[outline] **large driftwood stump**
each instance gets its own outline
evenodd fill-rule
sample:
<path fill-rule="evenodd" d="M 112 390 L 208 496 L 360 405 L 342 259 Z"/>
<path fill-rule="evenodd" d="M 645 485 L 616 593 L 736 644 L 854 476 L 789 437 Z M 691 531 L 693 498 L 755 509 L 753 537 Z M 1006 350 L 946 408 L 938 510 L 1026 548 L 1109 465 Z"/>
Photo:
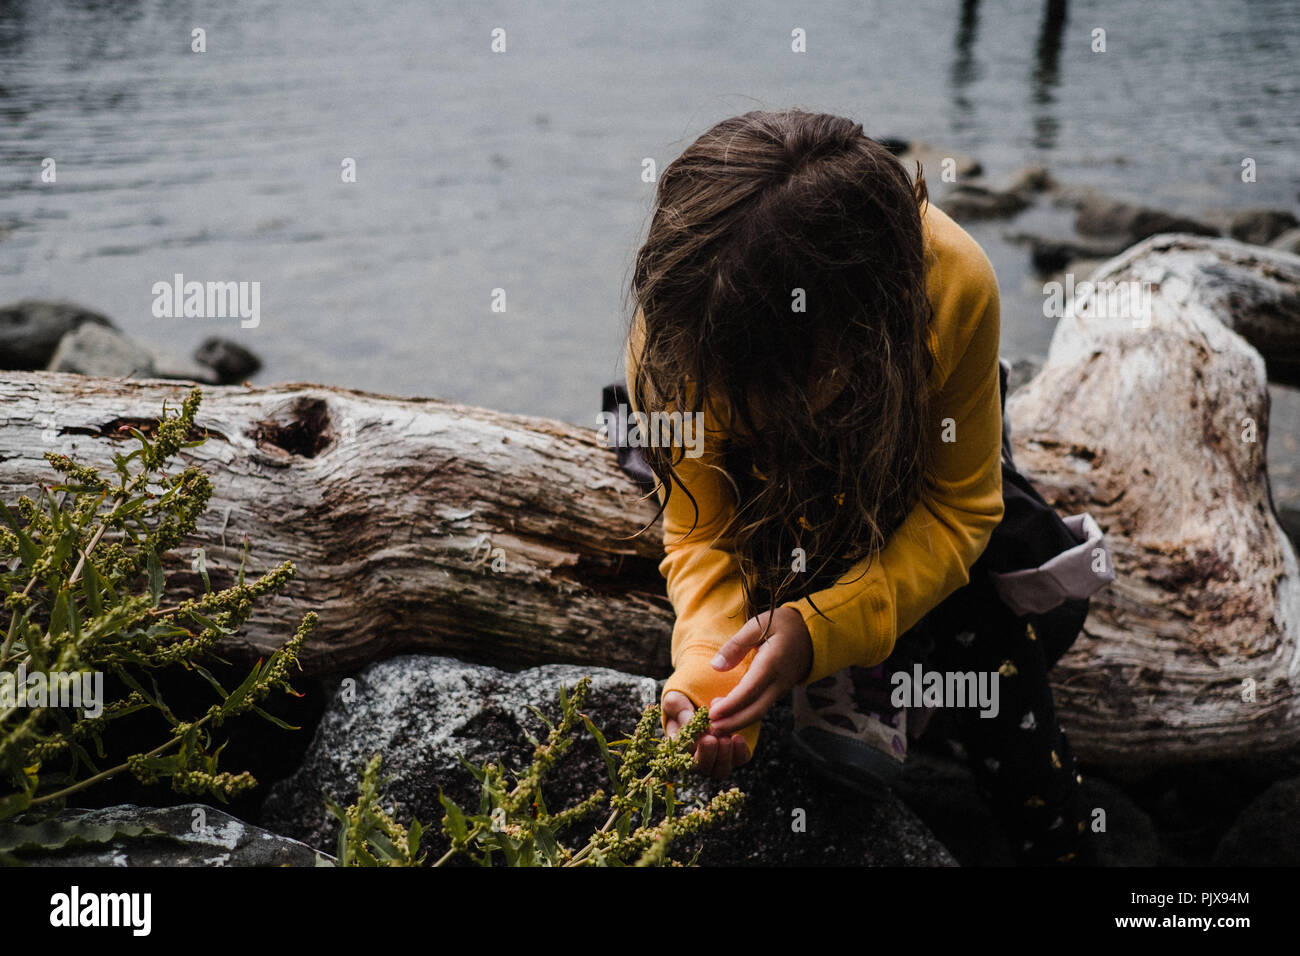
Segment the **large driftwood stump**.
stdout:
<path fill-rule="evenodd" d="M 598 442 L 595 430 L 431 400 L 405 400 L 313 385 L 264 387 L 205 387 L 198 423 L 211 433 L 207 443 L 185 452 L 211 475 L 216 491 L 194 542 L 204 546 L 214 588 L 230 584 L 246 533 L 251 543 L 251 570 L 263 570 L 291 558 L 299 571 L 286 596 L 266 603 L 247 625 L 245 651 L 255 657 L 282 643 L 305 611 L 318 610 L 321 624 L 306 647 L 305 667 L 334 674 L 399 652 L 424 651 L 512 668 L 557 662 L 584 663 L 655 675 L 667 674 L 672 615 L 656 565 L 661 554 L 660 525 L 636 536 L 656 511 L 617 468 L 614 453 Z M 0 497 L 9 502 L 56 477 L 41 455 L 56 450 L 103 468 L 123 442 L 114 436 L 119 423 L 157 420 L 166 399 L 175 408 L 191 386 L 179 382 L 94 379 L 69 374 L 10 372 L 0 384 Z M 167 578 L 182 594 L 197 587 L 186 553 Z"/>
<path fill-rule="evenodd" d="M 1300 257 L 1234 242 L 1165 234 L 1146 240 L 1098 269 L 1091 281 L 1150 282 L 1150 316 L 1081 311 L 1060 320 L 1042 372 L 1007 402 L 1017 462 L 1049 501 L 1066 513 L 1089 511 L 1104 528 L 1118 579 L 1095 597 L 1083 635 L 1054 673 L 1059 710 L 1082 759 L 1111 763 L 1168 762 L 1266 752 L 1300 742 L 1300 580 L 1295 553 L 1274 514 L 1265 462 L 1269 410 L 1265 361 L 1285 375 L 1300 358 Z"/>

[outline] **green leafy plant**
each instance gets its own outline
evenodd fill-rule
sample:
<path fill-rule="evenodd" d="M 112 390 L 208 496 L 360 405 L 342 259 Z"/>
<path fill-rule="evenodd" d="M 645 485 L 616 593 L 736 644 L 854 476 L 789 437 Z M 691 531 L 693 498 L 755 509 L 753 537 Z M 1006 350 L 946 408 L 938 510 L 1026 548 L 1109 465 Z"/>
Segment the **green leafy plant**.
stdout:
<path fill-rule="evenodd" d="M 14 696 L 0 707 L 0 821 L 19 813 L 61 809 L 67 797 L 126 771 L 145 784 L 167 781 L 177 793 L 211 795 L 222 802 L 257 785 L 250 773 L 219 772 L 216 732 L 226 720 L 252 712 L 285 729 L 295 729 L 259 706 L 275 690 L 295 694 L 287 680 L 317 617 L 307 614 L 293 636 L 229 691 L 209 669 L 221 645 L 245 623 L 258 600 L 285 587 L 295 570 L 287 561 L 253 582 L 245 582 L 247 540 L 233 586 L 213 591 L 201 548 L 196 550 L 195 568 L 204 582 L 201 595 L 165 605 L 163 557 L 193 532 L 212 495 L 210 479 L 195 465 L 169 471 L 172 458 L 207 439 L 194 425 L 202 394 L 194 388 L 174 415 L 164 406 L 160 421 L 121 428 L 121 438 L 135 438 L 136 449 L 113 455 L 113 470 L 104 474 L 58 453 L 44 456 L 63 480 L 42 488 L 36 500 L 23 496 L 13 508 L 0 503 L 0 590 L 5 618 L 0 634 L 0 680 L 21 691 L 19 674 L 103 675 L 112 689 L 90 717 L 85 709 L 35 705 Z M 105 736 L 117 720 L 150 709 L 165 721 L 159 744 L 106 767 Z M 214 690 L 218 701 L 199 714 L 179 714 L 162 698 L 157 677 L 167 668 L 180 668 L 201 676 Z"/>
<path fill-rule="evenodd" d="M 673 842 L 697 834 L 738 812 L 745 795 L 735 788 L 714 795 L 706 804 L 684 805 L 675 795 L 693 764 L 692 745 L 708 727 L 707 709 L 701 707 L 677 736 L 668 738 L 657 735 L 661 712 L 656 705 L 644 711 L 631 738 L 610 742 L 582 711 L 590 688 L 590 678 L 582 678 L 571 695 L 560 689 L 561 716 L 557 725 L 535 710 L 549 731 L 546 741 L 536 742 L 531 765 L 514 775 L 495 762 L 478 767 L 461 760 L 481 785 L 477 813 L 466 812 L 443 793 L 439 796 L 445 812 L 440 826 L 451 847 L 431 865 L 440 866 L 459 858 L 486 866 L 575 866 L 676 865 L 669 852 Z M 381 755 L 375 754 L 363 770 L 358 801 L 346 809 L 327 799 L 327 806 L 340 823 L 338 859 L 343 866 L 429 866 L 419 847 L 426 830 L 417 820 L 405 829 L 379 801 Z M 567 809 L 551 813 L 542 796 L 542 784 L 584 727 L 596 742 L 606 764 L 612 792 L 601 789 Z M 602 823 L 595 825 L 601 811 L 607 813 Z"/>

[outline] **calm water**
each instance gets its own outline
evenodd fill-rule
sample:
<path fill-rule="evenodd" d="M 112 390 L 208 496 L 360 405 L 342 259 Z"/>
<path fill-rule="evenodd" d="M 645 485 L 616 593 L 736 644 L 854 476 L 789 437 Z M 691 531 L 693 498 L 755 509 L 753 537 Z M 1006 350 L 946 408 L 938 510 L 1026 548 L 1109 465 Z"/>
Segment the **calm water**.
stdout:
<path fill-rule="evenodd" d="M 924 139 L 980 158 L 995 180 L 1030 162 L 1045 162 L 1058 178 L 1192 213 L 1228 205 L 1295 205 L 1300 184 L 1300 5 L 1289 0 L 1128 0 L 1051 6 L 1029 0 L 794 3 L 431 3 L 427 0 L 258 2 L 0 2 L 0 299 L 68 298 L 103 311 L 134 336 L 169 339 L 183 353 L 214 330 L 245 342 L 266 360 L 260 381 L 321 381 L 398 394 L 425 394 L 592 424 L 599 385 L 619 375 L 623 291 L 654 188 L 639 179 L 644 156 L 664 165 L 714 120 L 750 109 L 798 106 L 852 115 L 872 133 Z M 971 228 L 992 256 L 1004 290 L 1004 354 L 1042 353 L 1051 335 L 1022 251 L 999 238 L 1007 228 L 1063 229 L 1063 215 L 1045 209 L 1020 222 Z M 180 272 L 191 278 L 260 281 L 262 324 L 242 330 L 236 320 L 154 319 L 151 286 Z M 1259 182 L 1243 186 L 1237 173 L 1243 155 L 1258 160 Z M 57 160 L 57 184 L 38 181 L 43 157 Z M 357 159 L 358 183 L 340 182 L 342 158 Z M 794 27 L 808 31 L 808 53 L 789 52 Z M 507 53 L 489 51 L 492 28 L 506 29 Z M 1108 53 L 1090 52 L 1090 33 L 1106 28 Z M 190 52 L 192 28 L 206 29 L 207 53 Z M 492 289 L 506 289 L 507 313 L 490 311 Z"/>

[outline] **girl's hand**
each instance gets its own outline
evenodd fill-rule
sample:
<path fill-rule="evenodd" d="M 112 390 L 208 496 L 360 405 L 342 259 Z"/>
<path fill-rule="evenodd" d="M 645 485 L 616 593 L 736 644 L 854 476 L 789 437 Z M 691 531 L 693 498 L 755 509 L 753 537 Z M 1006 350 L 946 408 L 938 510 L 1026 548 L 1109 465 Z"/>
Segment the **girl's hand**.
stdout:
<path fill-rule="evenodd" d="M 695 749 L 696 767 L 701 773 L 720 779 L 728 775 L 731 770 L 747 762 L 751 756 L 747 745 L 740 734 L 725 735 L 719 734 L 712 728 L 697 740 Z M 689 698 L 677 691 L 669 691 L 663 698 L 662 705 L 665 716 L 665 731 L 667 736 L 675 736 L 694 714 L 695 708 Z"/>
<path fill-rule="evenodd" d="M 711 701 L 709 708 L 711 734 L 723 738 L 761 719 L 771 706 L 795 685 L 807 677 L 812 665 L 813 649 L 810 635 L 801 614 L 791 607 L 781 607 L 772 612 L 765 612 L 750 619 L 722 647 L 712 662 L 715 669 L 725 671 L 735 668 L 752 648 L 758 647 L 745 675 L 726 697 Z M 764 625 L 770 614 L 773 620 L 763 640 Z"/>

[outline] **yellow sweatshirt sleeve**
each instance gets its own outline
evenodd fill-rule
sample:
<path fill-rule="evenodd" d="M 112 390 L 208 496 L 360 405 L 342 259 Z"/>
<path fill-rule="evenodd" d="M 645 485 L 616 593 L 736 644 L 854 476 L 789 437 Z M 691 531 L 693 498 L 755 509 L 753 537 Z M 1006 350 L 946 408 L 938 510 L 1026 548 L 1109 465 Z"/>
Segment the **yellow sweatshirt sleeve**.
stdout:
<path fill-rule="evenodd" d="M 805 685 L 849 666 L 873 666 L 888 657 L 897 639 L 947 596 L 969 581 L 969 568 L 981 554 L 1003 514 L 1001 471 L 1001 411 L 998 361 L 1000 328 L 999 295 L 994 271 L 980 247 L 946 215 L 931 207 L 927 219 L 935 258 L 928 272 L 929 295 L 934 309 L 935 379 L 939 384 L 931 400 L 932 467 L 920 499 L 880 552 L 859 562 L 830 587 L 789 605 L 802 613 L 813 643 L 813 664 Z"/>
<path fill-rule="evenodd" d="M 701 456 L 684 459 L 676 467 L 680 484 L 675 486 L 663 514 L 664 557 L 659 565 L 676 618 L 673 630 L 671 657 L 674 671 L 664 687 L 664 694 L 674 690 L 684 693 L 698 708 L 728 694 L 746 673 L 754 652 L 729 671 L 715 671 L 710 662 L 719 649 L 745 622 L 743 593 L 739 568 L 734 551 L 722 536 L 735 510 L 734 492 L 721 467 L 724 431 L 710 412 L 705 413 Z M 641 333 L 639 312 L 630 335 L 626 364 L 629 393 L 634 394 L 632 386 Z M 739 730 L 753 754 L 759 735 L 759 722 Z"/>

